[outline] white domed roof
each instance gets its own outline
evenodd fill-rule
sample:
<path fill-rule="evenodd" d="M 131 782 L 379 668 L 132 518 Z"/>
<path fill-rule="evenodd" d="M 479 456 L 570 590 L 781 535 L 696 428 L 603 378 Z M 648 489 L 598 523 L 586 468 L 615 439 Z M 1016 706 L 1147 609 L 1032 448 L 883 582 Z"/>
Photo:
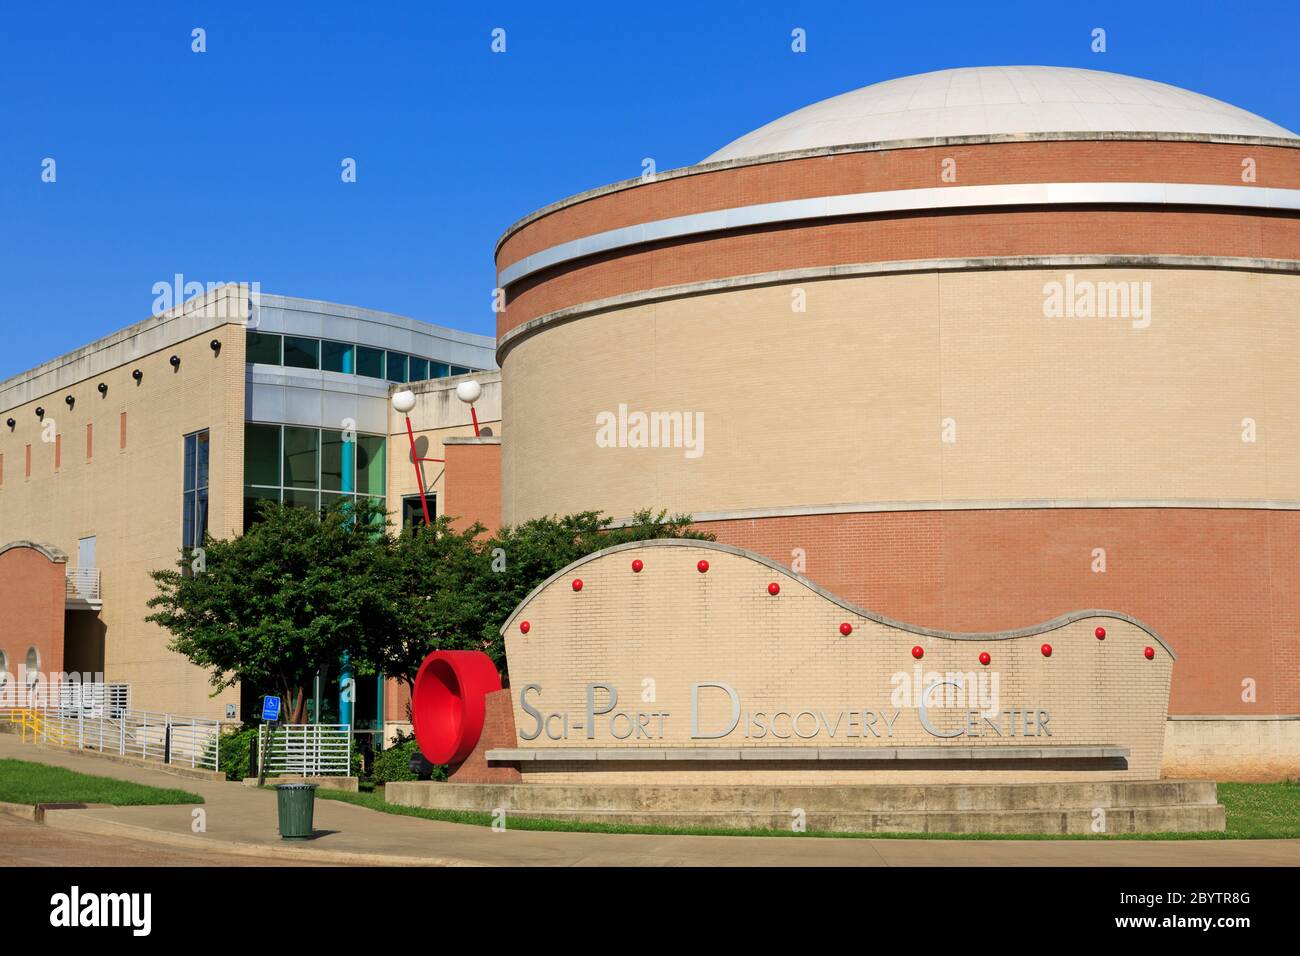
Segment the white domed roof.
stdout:
<path fill-rule="evenodd" d="M 1062 67 L 1023 66 L 956 68 L 886 81 L 823 100 L 784 116 L 736 140 L 707 158 L 706 162 L 861 143 L 977 135 L 1109 132 L 1143 132 L 1297 138 L 1291 131 L 1222 101 L 1163 83 L 1108 72 Z"/>

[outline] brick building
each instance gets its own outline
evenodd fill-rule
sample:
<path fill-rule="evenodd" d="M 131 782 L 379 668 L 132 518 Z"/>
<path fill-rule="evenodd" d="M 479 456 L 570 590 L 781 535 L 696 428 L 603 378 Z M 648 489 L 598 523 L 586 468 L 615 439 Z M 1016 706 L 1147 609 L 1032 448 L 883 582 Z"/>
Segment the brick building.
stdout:
<path fill-rule="evenodd" d="M 551 204 L 509 227 L 495 251 L 508 306 L 499 319 L 497 356 L 504 377 L 503 520 L 595 507 L 621 517 L 647 505 L 690 513 L 719 539 L 792 567 L 843 599 L 913 625 L 968 632 L 1026 627 L 1080 608 L 1111 608 L 1138 616 L 1176 646 L 1166 763 L 1172 772 L 1275 773 L 1300 770 L 1300 312 L 1300 137 L 1232 105 L 1156 82 L 1085 70 L 1023 67 L 950 70 L 878 84 L 805 107 L 732 142 L 697 165 L 605 186 Z"/>

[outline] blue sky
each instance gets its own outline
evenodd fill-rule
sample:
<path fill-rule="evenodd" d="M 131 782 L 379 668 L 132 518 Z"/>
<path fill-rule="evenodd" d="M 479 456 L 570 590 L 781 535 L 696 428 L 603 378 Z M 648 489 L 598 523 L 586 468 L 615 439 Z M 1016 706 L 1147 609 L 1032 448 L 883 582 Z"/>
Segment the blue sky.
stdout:
<path fill-rule="evenodd" d="M 806 103 L 892 77 L 956 66 L 1026 64 L 1080 66 L 1148 77 L 1216 96 L 1300 131 L 1300 72 L 1295 51 L 1300 12 L 1288 5 L 1178 4 L 712 3 L 524 4 L 170 2 L 10 4 L 0 14 L 0 259 L 4 281 L 0 380 L 150 315 L 153 284 L 183 272 L 188 281 L 259 281 L 264 291 L 379 308 L 490 335 L 494 242 L 506 226 L 533 209 L 575 192 L 639 174 L 644 156 L 663 169 L 694 163 L 732 139 Z M 790 52 L 790 30 L 807 30 L 808 53 Z M 1107 29 L 1108 52 L 1089 51 L 1092 28 Z M 340 182 L 342 158 L 357 160 L 358 182 Z M 191 53 L 191 29 L 206 29 L 207 53 Z M 491 30 L 505 28 L 507 53 L 491 53 Z M 57 161 L 57 183 L 40 182 L 43 158 Z"/>

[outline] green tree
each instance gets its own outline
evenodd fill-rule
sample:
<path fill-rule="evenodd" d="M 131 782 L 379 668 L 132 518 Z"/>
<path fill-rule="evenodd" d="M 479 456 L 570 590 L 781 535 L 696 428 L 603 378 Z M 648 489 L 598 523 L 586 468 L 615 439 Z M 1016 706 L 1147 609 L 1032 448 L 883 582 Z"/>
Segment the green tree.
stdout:
<path fill-rule="evenodd" d="M 643 510 L 621 527 L 612 527 L 613 519 L 593 511 L 534 519 L 515 526 L 503 527 L 488 538 L 479 524 L 460 532 L 453 531 L 451 518 L 438 518 L 432 526 L 397 538 L 391 545 L 390 557 L 401 585 L 400 627 L 368 651 L 366 665 L 412 685 L 421 661 L 433 650 L 475 649 L 486 652 L 504 673 L 507 664 L 500 629 L 505 620 L 536 586 L 570 563 L 596 551 L 622 543 L 657 538 L 691 538 L 713 540 L 711 535 L 691 529 L 691 517 Z"/>
<path fill-rule="evenodd" d="M 151 572 L 159 592 L 148 603 L 156 611 L 147 617 L 173 634 L 168 647 L 211 672 L 211 682 L 217 691 L 241 682 L 260 688 L 276 688 L 284 695 L 288 720 L 301 723 L 305 717 L 305 682 L 324 666 L 337 665 L 343 653 L 360 654 L 368 647 L 382 644 L 394 627 L 393 583 L 388 576 L 387 541 L 382 507 L 365 501 L 336 504 L 323 514 L 264 502 L 257 521 L 246 534 L 229 540 L 205 539 L 205 571 L 191 574 L 188 556 L 183 553 L 177 569 Z"/>
<path fill-rule="evenodd" d="M 386 538 L 384 573 L 390 583 L 393 600 L 389 629 L 371 631 L 372 640 L 359 649 L 355 661 L 359 673 L 383 673 L 412 688 L 420 664 L 432 650 L 481 649 L 480 623 L 485 612 L 482 581 L 489 568 L 479 540 L 485 529 L 479 523 L 457 532 L 450 517 L 440 516 L 431 525 Z"/>

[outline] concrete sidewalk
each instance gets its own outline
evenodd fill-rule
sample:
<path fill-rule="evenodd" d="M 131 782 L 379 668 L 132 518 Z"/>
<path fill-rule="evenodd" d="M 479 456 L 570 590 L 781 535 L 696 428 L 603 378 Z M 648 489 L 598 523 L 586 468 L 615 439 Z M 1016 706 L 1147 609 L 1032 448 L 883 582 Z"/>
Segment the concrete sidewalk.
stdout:
<path fill-rule="evenodd" d="M 162 771 L 110 763 L 94 756 L 37 749 L 8 734 L 0 734 L 0 758 L 32 760 L 91 774 L 156 786 L 182 789 L 202 795 L 206 832 L 193 833 L 194 806 L 132 807 L 47 811 L 44 825 L 66 831 L 131 840 L 183 850 L 246 856 L 250 866 L 269 859 L 326 864 L 413 866 L 483 865 L 492 866 L 946 866 L 1205 866 L 1300 865 L 1300 841 L 954 841 L 856 838 L 710 837 L 504 831 L 380 813 L 336 801 L 316 800 L 314 840 L 288 844 L 278 838 L 275 794 L 234 783 L 183 779 Z"/>

